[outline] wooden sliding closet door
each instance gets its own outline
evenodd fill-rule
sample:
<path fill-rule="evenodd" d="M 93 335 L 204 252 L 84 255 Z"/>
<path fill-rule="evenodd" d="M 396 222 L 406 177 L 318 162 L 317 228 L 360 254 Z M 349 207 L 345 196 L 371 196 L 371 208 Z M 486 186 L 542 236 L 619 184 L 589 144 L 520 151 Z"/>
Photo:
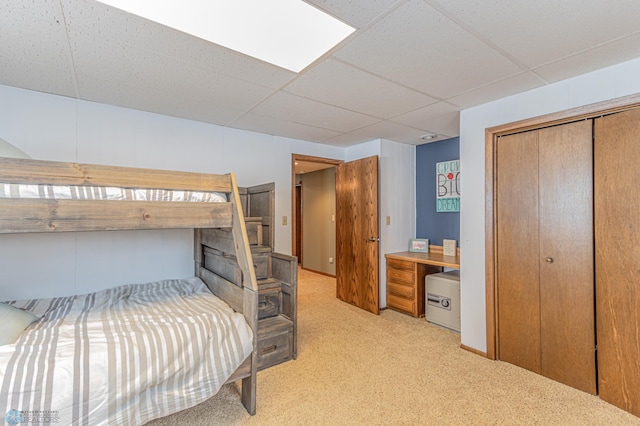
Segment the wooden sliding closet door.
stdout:
<path fill-rule="evenodd" d="M 596 388 L 593 243 L 592 122 L 589 120 L 501 137 L 497 142 L 496 167 L 497 250 L 498 354 L 500 359 L 520 366 L 595 395 Z"/>
<path fill-rule="evenodd" d="M 595 119 L 595 190 L 596 196 L 595 213 L 596 265 L 597 284 L 596 293 L 599 389 L 601 398 L 640 417 L 640 108 Z"/>
<path fill-rule="evenodd" d="M 538 141 L 537 132 L 527 132 L 518 134 L 500 137 L 496 149 L 497 172 L 496 177 L 497 234 L 498 328 L 498 355 L 499 359 L 541 374 L 540 359 L 540 322 L 538 208 Z"/>
<path fill-rule="evenodd" d="M 595 313 L 593 215 L 593 124 L 591 119 L 539 130 L 540 177 L 539 181 L 540 211 L 540 288 L 541 330 L 541 366 L 543 375 L 589 393 L 596 394 Z"/>

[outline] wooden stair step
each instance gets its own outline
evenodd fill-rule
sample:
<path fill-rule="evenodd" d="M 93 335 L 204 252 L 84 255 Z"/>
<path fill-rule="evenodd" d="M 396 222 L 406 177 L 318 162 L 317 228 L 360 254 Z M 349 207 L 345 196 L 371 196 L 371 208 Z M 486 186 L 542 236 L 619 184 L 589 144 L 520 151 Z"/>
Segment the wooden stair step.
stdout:
<path fill-rule="evenodd" d="M 251 245 L 250 247 L 252 254 L 257 253 L 271 253 L 272 251 L 271 247 L 262 245 Z"/>
<path fill-rule="evenodd" d="M 262 319 L 258 321 L 258 338 L 265 337 L 278 334 L 287 332 L 293 329 L 293 321 L 285 316 L 283 315 L 279 315 L 273 317 Z"/>
<path fill-rule="evenodd" d="M 261 279 L 257 280 L 257 282 L 259 290 L 268 289 L 280 289 L 283 283 L 279 280 L 274 278 L 264 278 L 266 279 Z"/>

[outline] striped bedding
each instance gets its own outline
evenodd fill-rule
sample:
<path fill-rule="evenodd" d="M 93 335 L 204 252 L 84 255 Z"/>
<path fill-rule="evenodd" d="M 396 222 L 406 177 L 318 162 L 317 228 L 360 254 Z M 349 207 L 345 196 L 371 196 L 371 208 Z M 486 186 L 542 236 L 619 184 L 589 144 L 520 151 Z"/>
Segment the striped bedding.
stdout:
<path fill-rule="evenodd" d="M 73 186 L 41 184 L 24 184 L 0 183 L 0 198 L 63 199 L 90 200 L 110 200 L 188 202 L 227 202 L 227 198 L 225 193 L 155 189 L 146 189 L 88 186 Z"/>
<path fill-rule="evenodd" d="M 230 307 L 211 293 L 199 278 L 185 280 L 168 280 L 155 283 L 123 286 L 86 295 L 59 298 L 8 302 L 43 317 L 25 331 L 15 344 L 0 346 L 0 414 L 21 412 L 24 423 L 41 413 L 46 413 L 60 424 L 97 425 L 138 425 L 198 404 L 216 393 L 232 373 L 252 351 L 252 332 L 241 314 L 233 312 Z"/>

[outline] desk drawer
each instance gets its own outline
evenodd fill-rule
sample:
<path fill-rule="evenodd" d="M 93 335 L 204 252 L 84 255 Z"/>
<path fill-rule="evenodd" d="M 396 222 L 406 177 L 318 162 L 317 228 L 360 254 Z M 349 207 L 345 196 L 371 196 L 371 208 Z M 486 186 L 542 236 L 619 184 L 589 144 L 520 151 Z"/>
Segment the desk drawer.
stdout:
<path fill-rule="evenodd" d="M 401 297 L 391 294 L 389 294 L 387 298 L 387 303 L 389 307 L 398 310 L 408 313 L 411 315 L 415 315 L 415 304 L 413 300 Z"/>
<path fill-rule="evenodd" d="M 388 258 L 387 261 L 387 267 L 391 269 L 414 271 L 414 267 L 415 263 L 410 261 L 406 261 L 397 259 L 392 259 Z"/>
<path fill-rule="evenodd" d="M 415 283 L 414 278 L 415 280 L 415 274 L 413 270 L 401 270 L 393 268 L 387 268 L 387 281 L 393 281 L 399 283 L 403 283 L 406 285 L 413 286 Z"/>
<path fill-rule="evenodd" d="M 388 293 L 394 295 L 414 300 L 415 298 L 415 290 L 413 286 L 400 285 L 394 282 L 388 281 L 387 285 Z"/>

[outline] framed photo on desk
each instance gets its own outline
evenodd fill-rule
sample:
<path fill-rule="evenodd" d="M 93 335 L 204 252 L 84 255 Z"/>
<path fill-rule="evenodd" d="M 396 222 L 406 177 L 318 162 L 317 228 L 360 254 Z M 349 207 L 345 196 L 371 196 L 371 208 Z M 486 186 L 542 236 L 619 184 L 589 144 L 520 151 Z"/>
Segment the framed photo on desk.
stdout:
<path fill-rule="evenodd" d="M 411 252 L 415 252 L 428 253 L 429 251 L 429 239 L 410 239 L 409 246 L 409 251 Z"/>

